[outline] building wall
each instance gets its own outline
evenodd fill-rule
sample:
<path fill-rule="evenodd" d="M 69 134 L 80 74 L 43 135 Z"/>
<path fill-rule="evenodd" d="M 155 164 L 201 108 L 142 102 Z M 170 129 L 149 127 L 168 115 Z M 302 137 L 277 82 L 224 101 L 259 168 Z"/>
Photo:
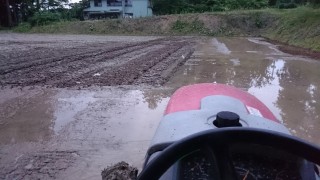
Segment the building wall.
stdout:
<path fill-rule="evenodd" d="M 133 13 L 133 17 L 138 18 L 136 17 L 141 17 L 152 16 L 152 12 L 151 8 L 148 8 L 149 2 L 148 4 L 148 0 L 134 0 L 132 1 Z"/>
<path fill-rule="evenodd" d="M 104 12 L 122 12 L 122 6 L 107 6 L 107 2 L 106 0 L 102 0 L 102 6 L 100 7 L 95 7 L 94 5 L 94 1 L 92 1 L 94 0 L 90 1 L 90 7 L 83 10 L 87 12 L 92 11 L 99 12 L 97 11 Z"/>
<path fill-rule="evenodd" d="M 152 16 L 152 11 L 150 7 L 149 9 L 149 5 L 148 0 L 132 0 L 132 6 L 124 7 L 124 9 L 125 13 L 132 14 L 133 14 L 133 18 L 140 17 Z M 95 7 L 94 5 L 94 1 L 92 0 L 90 2 L 90 7 L 83 10 L 86 12 L 102 12 L 100 13 L 107 12 L 122 12 L 122 6 L 107 6 L 107 2 L 106 0 L 102 0 L 102 6 L 100 7 Z"/>

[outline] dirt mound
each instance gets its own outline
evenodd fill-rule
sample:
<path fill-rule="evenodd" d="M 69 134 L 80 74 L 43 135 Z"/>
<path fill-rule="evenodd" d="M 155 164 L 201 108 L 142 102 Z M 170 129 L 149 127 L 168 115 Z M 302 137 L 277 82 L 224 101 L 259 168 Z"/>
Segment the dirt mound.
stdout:
<path fill-rule="evenodd" d="M 101 174 L 102 178 L 102 180 L 135 180 L 137 179 L 138 169 L 129 165 L 129 164 L 123 161 L 118 163 L 103 170 Z"/>

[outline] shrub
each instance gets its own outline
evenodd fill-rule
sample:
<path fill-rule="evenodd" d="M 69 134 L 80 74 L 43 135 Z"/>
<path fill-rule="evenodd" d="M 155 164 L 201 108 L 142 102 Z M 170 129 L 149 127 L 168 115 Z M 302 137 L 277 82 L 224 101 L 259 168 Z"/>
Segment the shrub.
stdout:
<path fill-rule="evenodd" d="M 36 13 L 28 20 L 31 26 L 40 26 L 47 25 L 53 22 L 56 22 L 61 20 L 61 15 L 58 13 L 54 13 L 47 11 L 45 12 L 38 12 Z"/>
<path fill-rule="evenodd" d="M 18 26 L 13 29 L 15 32 L 27 32 L 31 29 L 31 25 L 28 23 L 20 23 Z"/>

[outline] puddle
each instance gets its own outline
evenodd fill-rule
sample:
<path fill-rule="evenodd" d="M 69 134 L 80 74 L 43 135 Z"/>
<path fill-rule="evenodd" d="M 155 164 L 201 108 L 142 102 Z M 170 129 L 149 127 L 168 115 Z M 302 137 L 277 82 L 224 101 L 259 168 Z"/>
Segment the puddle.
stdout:
<path fill-rule="evenodd" d="M 10 98 L 9 96 L 1 105 L 1 121 L 0 144 L 12 144 L 24 142 L 32 142 L 45 141 L 68 131 L 73 127 L 83 126 L 78 129 L 91 128 L 88 121 L 92 121 L 92 127 L 96 119 L 102 122 L 107 121 L 121 114 L 121 118 L 132 119 L 125 123 L 128 125 L 120 128 L 128 132 L 136 132 L 141 134 L 135 136 L 131 135 L 130 137 L 141 137 L 146 135 L 141 133 L 148 133 L 145 122 L 148 121 L 152 122 L 151 127 L 156 127 L 161 117 L 170 95 L 167 90 L 153 90 L 149 88 L 145 90 L 137 90 L 114 88 L 92 89 L 88 90 L 44 89 L 39 88 L 38 90 L 20 89 L 11 89 L 15 94 Z M 115 125 L 108 126 L 115 128 L 114 136 L 127 138 L 127 134 L 123 135 L 122 131 L 118 131 L 117 125 L 120 121 L 115 119 Z M 153 133 L 152 130 L 146 137 L 145 140 L 149 140 Z M 153 114 L 155 111 L 157 115 L 154 118 Z M 73 131 L 68 133 L 72 135 Z M 5 94 L 10 96 L 10 93 Z M 76 130 L 78 133 L 80 130 Z"/>
<path fill-rule="evenodd" d="M 70 94 L 70 92 L 62 90 L 58 92 L 55 98 L 56 100 L 54 104 L 54 110 L 55 108 L 53 115 L 55 118 L 53 121 L 53 129 L 56 135 L 57 134 L 58 134 L 61 129 L 70 122 L 74 121 L 76 117 L 77 114 L 88 107 L 90 103 L 93 103 L 97 100 L 93 97 L 95 93 L 89 92 L 77 92 Z"/>
<path fill-rule="evenodd" d="M 80 151 L 80 161 L 72 166 L 66 173 L 61 173 L 61 179 L 74 179 L 74 174 L 85 179 L 100 179 L 101 170 L 111 164 L 124 160 L 136 167 L 141 168 L 143 164 L 145 155 L 152 137 L 161 119 L 166 106 L 172 93 L 172 89 L 168 88 L 134 87 L 114 87 L 92 88 L 79 90 L 67 89 L 38 89 L 31 95 L 25 98 L 13 96 L 11 100 L 7 100 L 2 105 L 8 105 L 13 107 L 17 110 L 9 117 L 2 116 L 1 122 L 0 141 L 0 147 L 8 147 L 7 151 L 20 152 L 20 144 L 24 147 L 26 143 L 32 144 L 37 143 L 44 144 L 41 150 L 48 150 L 57 149 L 67 151 Z M 21 94 L 30 93 L 30 89 L 11 89 Z M 34 146 L 35 149 L 29 148 L 33 151 L 39 151 L 39 147 Z M 18 100 L 22 103 L 15 104 Z"/>

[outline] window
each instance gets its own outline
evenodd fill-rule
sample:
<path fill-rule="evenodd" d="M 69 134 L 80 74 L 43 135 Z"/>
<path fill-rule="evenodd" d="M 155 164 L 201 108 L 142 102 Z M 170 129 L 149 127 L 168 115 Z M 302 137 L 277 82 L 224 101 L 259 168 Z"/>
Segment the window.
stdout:
<path fill-rule="evenodd" d="M 122 6 L 122 0 L 107 0 L 107 5 L 110 6 Z"/>
<path fill-rule="evenodd" d="M 102 0 L 94 0 L 94 6 L 97 7 L 102 7 Z"/>
<path fill-rule="evenodd" d="M 132 6 L 132 0 L 125 0 L 125 6 L 130 6 L 128 7 Z"/>

